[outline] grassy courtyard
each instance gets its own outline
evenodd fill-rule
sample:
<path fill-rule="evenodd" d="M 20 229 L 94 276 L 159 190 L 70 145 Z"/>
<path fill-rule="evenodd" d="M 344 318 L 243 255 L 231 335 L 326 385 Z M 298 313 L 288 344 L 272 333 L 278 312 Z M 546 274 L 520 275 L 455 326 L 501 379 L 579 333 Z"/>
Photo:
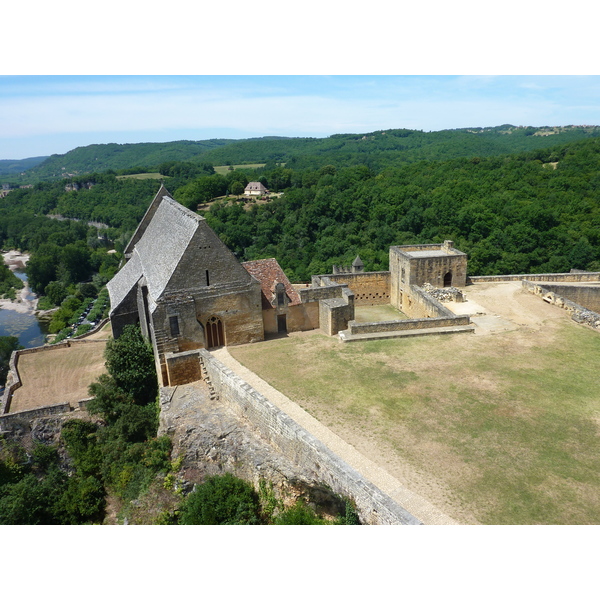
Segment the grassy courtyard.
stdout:
<path fill-rule="evenodd" d="M 537 330 L 523 328 L 498 335 L 435 336 L 342 344 L 318 333 L 300 334 L 253 345 L 229 348 L 232 355 L 399 479 L 460 522 L 492 524 L 599 524 L 600 520 L 600 384 L 597 372 L 600 361 L 600 334 L 564 319 Z"/>

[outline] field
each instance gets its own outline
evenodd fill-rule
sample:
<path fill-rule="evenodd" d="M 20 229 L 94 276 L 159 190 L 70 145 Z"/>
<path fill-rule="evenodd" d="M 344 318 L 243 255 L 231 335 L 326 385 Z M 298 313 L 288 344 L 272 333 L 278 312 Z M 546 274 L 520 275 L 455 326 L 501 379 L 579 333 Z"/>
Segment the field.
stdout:
<path fill-rule="evenodd" d="M 127 178 L 138 179 L 167 179 L 170 177 L 160 174 L 162 173 L 140 173 L 136 174 L 117 176 L 117 179 L 123 179 Z"/>
<path fill-rule="evenodd" d="M 241 169 L 255 169 L 264 167 L 266 163 L 257 163 L 253 164 L 246 164 L 232 165 L 234 170 Z M 222 175 L 226 175 L 229 170 L 230 170 L 229 165 L 223 165 L 219 166 L 214 166 L 215 173 Z"/>
<path fill-rule="evenodd" d="M 403 483 L 461 523 L 504 524 L 600 524 L 600 384 L 597 367 L 600 362 L 600 334 L 570 321 L 565 312 L 521 291 L 518 284 L 483 285 L 466 288 L 471 309 L 479 307 L 477 334 L 384 340 L 345 344 L 316 332 L 296 334 L 258 344 L 229 348 L 231 354 Z"/>

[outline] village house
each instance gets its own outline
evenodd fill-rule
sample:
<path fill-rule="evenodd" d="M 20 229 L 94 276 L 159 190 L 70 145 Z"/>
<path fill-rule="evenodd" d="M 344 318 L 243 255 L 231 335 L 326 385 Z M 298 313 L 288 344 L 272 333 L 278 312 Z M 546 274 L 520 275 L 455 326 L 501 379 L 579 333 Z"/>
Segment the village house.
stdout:
<path fill-rule="evenodd" d="M 247 196 L 261 196 L 265 195 L 269 193 L 269 191 L 262 183 L 258 182 L 249 182 L 246 187 L 244 193 Z"/>

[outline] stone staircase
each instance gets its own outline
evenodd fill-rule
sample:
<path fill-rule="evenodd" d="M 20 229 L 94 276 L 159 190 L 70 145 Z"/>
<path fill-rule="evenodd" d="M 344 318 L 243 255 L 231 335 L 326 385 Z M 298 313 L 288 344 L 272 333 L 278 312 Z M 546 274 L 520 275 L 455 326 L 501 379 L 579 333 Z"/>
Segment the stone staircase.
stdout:
<path fill-rule="evenodd" d="M 202 380 L 206 383 L 209 391 L 209 397 L 212 402 L 218 399 L 218 395 L 210 379 L 204 362 L 202 358 L 200 358 L 200 367 L 202 376 Z"/>

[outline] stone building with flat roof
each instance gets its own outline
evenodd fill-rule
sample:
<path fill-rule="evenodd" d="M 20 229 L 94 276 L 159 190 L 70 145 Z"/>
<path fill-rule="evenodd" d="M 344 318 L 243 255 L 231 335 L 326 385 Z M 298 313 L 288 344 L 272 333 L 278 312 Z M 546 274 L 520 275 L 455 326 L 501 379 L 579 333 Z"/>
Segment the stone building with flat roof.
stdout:
<path fill-rule="evenodd" d="M 453 241 L 446 240 L 443 244 L 434 244 L 407 246 L 394 246 L 390 248 L 390 303 L 406 314 L 412 314 L 412 297 L 415 292 L 413 286 L 421 287 L 427 282 L 436 288 L 451 287 L 465 287 L 467 275 L 467 255 L 453 247 Z"/>

